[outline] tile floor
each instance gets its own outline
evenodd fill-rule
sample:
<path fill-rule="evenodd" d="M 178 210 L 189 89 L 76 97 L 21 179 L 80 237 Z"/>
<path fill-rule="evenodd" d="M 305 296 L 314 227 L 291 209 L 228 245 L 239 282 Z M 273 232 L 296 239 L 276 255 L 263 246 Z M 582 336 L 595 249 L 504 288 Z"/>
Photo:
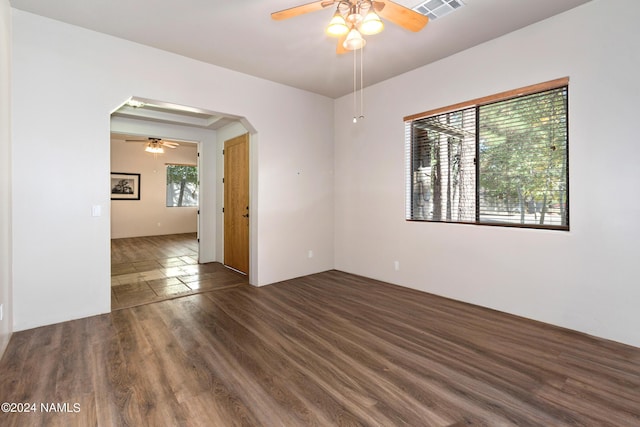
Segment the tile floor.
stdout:
<path fill-rule="evenodd" d="M 194 233 L 176 235 L 129 238 L 112 240 L 112 271 L 111 290 L 112 310 L 120 309 L 178 297 L 186 295 L 248 284 L 247 277 L 218 263 L 197 264 L 197 241 Z"/>

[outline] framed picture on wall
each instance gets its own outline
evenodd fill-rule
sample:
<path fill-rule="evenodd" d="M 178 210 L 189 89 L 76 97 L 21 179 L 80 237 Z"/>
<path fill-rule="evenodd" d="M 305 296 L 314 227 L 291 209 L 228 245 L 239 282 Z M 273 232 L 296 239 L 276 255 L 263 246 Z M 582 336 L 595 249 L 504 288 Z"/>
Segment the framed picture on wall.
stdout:
<path fill-rule="evenodd" d="M 116 173 L 112 172 L 110 181 L 111 195 L 111 200 L 140 200 L 140 174 L 132 173 Z"/>

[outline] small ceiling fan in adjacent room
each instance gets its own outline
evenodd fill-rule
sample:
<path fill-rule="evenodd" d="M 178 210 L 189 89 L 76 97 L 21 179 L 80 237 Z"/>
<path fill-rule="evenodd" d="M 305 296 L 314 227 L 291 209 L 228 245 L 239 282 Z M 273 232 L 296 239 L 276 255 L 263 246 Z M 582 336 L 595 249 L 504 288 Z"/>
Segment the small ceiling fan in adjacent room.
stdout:
<path fill-rule="evenodd" d="M 155 154 L 159 154 L 164 153 L 164 148 L 169 148 L 174 149 L 181 144 L 177 142 L 168 140 L 164 140 L 160 138 L 149 137 L 146 139 L 132 140 L 128 139 L 124 142 L 145 142 L 146 144 L 145 151 Z"/>
<path fill-rule="evenodd" d="M 272 13 L 271 17 L 275 20 L 283 20 L 330 7 L 337 4 L 336 10 L 326 30 L 327 34 L 331 36 L 339 37 L 336 52 L 340 54 L 350 51 L 360 49 L 367 43 L 361 34 L 370 35 L 379 33 L 385 27 L 380 17 L 413 32 L 420 31 L 427 23 L 429 19 L 427 16 L 389 0 L 321 0 Z"/>

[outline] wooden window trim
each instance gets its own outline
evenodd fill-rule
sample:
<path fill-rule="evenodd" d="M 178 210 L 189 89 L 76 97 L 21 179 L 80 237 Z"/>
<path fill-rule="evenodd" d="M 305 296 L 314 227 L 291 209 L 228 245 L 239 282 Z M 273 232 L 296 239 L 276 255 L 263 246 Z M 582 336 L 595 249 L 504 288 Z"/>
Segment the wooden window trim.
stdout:
<path fill-rule="evenodd" d="M 545 82 L 503 92 L 496 94 L 474 99 L 469 101 L 459 103 L 445 107 L 435 109 L 419 113 L 404 117 L 403 120 L 406 122 L 463 109 L 487 104 L 526 95 L 567 86 L 569 82 L 569 76 Z"/>

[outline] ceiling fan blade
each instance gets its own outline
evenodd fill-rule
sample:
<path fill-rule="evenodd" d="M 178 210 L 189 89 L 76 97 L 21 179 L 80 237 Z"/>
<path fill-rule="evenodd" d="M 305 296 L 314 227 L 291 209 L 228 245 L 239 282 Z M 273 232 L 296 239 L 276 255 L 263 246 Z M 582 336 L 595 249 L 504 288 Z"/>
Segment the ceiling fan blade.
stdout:
<path fill-rule="evenodd" d="M 385 7 L 385 3 L 382 1 L 372 1 L 372 4 L 374 9 L 376 13 L 378 13 Z"/>
<path fill-rule="evenodd" d="M 131 140 L 127 139 L 127 140 L 124 141 L 126 142 L 149 142 L 146 140 Z"/>
<path fill-rule="evenodd" d="M 160 143 L 165 146 L 171 147 L 172 148 L 176 148 L 174 147 L 181 145 L 175 142 L 171 142 L 163 141 Z"/>
<path fill-rule="evenodd" d="M 333 0 L 322 0 L 286 9 L 281 11 L 275 12 L 271 14 L 272 19 L 277 20 L 282 20 L 298 16 L 304 14 L 320 10 L 333 5 L 336 2 Z"/>
<path fill-rule="evenodd" d="M 380 17 L 413 32 L 419 32 L 428 22 L 428 17 L 394 2 L 389 0 L 384 0 L 384 2 L 374 2 L 374 8 Z M 376 5 L 378 3 L 384 3 L 382 7 Z"/>

